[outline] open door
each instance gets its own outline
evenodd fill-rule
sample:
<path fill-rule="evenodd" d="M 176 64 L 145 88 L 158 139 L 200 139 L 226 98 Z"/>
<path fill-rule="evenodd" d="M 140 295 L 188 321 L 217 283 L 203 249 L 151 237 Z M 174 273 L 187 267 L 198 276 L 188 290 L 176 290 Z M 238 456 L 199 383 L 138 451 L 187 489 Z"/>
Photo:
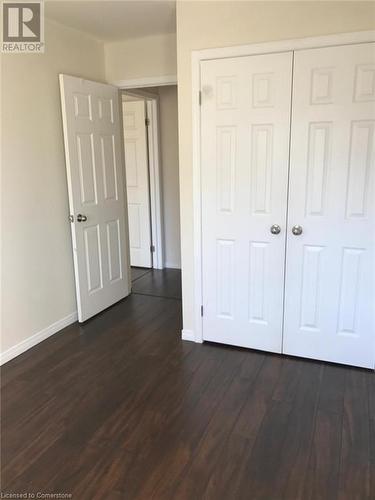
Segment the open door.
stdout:
<path fill-rule="evenodd" d="M 126 217 L 127 212 L 124 185 L 124 164 L 121 137 L 121 128 L 118 90 L 112 86 L 61 74 L 60 83 L 68 186 L 76 287 L 78 314 L 79 322 L 84 321 L 125 297 L 129 294 L 129 256 Z"/>
<path fill-rule="evenodd" d="M 151 268 L 152 264 L 151 244 L 150 197 L 148 153 L 147 141 L 146 118 L 145 101 L 142 100 L 122 102 L 123 110 L 124 140 L 125 146 L 125 158 L 127 185 L 127 193 L 129 222 L 130 261 L 132 266 Z"/>

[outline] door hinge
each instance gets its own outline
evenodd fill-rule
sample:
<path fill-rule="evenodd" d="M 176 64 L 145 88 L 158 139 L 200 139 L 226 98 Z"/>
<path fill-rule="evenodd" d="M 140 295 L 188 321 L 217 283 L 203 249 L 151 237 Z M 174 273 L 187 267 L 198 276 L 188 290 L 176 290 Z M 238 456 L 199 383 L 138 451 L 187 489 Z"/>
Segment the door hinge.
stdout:
<path fill-rule="evenodd" d="M 202 92 L 203 91 L 199 90 L 199 95 L 198 99 L 199 101 L 199 106 L 203 105 L 202 104 Z"/>
<path fill-rule="evenodd" d="M 149 118 L 145 118 L 145 125 L 148 126 L 150 125 L 150 119 Z"/>
<path fill-rule="evenodd" d="M 203 317 L 204 313 L 204 309 L 202 304 L 201 306 L 201 317 Z"/>
<path fill-rule="evenodd" d="M 155 252 L 155 247 L 156 246 L 152 245 L 150 246 L 150 250 L 152 253 Z"/>

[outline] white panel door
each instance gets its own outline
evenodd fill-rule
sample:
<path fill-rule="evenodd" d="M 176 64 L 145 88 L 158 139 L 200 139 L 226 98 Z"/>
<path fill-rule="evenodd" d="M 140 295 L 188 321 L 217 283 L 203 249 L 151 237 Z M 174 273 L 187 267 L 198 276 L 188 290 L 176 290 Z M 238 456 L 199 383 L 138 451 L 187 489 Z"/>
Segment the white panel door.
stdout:
<path fill-rule="evenodd" d="M 370 368 L 374 366 L 375 342 L 374 322 L 375 306 L 374 281 L 375 202 L 374 179 L 375 113 L 375 44 L 357 45 L 299 51 L 295 54 L 288 226 L 285 308 L 285 323 L 283 351 L 290 354 Z M 302 234 L 293 236 L 291 228 L 296 225 L 302 227 Z"/>
<path fill-rule="evenodd" d="M 150 205 L 149 178 L 148 159 L 145 105 L 143 100 L 123 102 L 123 117 L 125 152 L 125 159 L 127 186 L 130 251 L 130 260 L 132 266 L 146 267 L 152 268 L 151 240 Z"/>
<path fill-rule="evenodd" d="M 128 249 L 126 237 L 124 173 L 118 90 L 114 87 L 66 75 L 60 75 L 60 81 L 70 212 L 73 221 L 71 225 L 79 321 L 84 321 L 123 298 L 129 294 L 128 277 Z"/>
<path fill-rule="evenodd" d="M 291 87 L 292 53 L 275 54 L 206 61 L 201 64 L 202 104 L 201 108 L 202 182 L 202 243 L 203 315 L 203 339 L 276 352 L 281 352 L 282 333 L 285 244 Z M 272 225 L 281 226 L 278 234 L 271 234 Z"/>

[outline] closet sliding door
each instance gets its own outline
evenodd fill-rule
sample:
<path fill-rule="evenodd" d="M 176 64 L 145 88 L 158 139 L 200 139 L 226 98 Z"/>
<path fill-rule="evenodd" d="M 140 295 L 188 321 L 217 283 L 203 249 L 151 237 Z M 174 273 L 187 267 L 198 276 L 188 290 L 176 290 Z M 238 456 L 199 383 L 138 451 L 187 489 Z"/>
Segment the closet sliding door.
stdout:
<path fill-rule="evenodd" d="M 375 108 L 375 44 L 366 44 L 299 51 L 295 53 L 292 110 L 291 147 L 286 266 L 285 315 L 283 353 L 371 368 L 374 366 L 375 341 L 374 328 L 375 303 L 374 284 L 375 200 L 374 181 Z"/>
<path fill-rule="evenodd" d="M 292 52 L 279 54 L 272 54 L 205 61 L 201 65 L 201 84 L 202 94 L 201 119 L 202 250 L 203 313 L 203 339 L 235 345 L 277 352 L 281 352 L 282 336 L 286 225 L 292 62 Z"/>

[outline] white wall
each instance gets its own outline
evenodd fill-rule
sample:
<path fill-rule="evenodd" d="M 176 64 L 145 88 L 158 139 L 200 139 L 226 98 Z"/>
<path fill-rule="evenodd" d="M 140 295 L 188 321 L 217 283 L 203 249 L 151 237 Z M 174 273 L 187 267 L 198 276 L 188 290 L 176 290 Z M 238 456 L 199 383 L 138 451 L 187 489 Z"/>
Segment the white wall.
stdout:
<path fill-rule="evenodd" d="M 178 117 L 177 86 L 158 87 L 160 111 L 161 154 L 163 189 L 163 204 L 165 252 L 164 257 L 166 267 L 181 268 L 180 236 L 180 215 L 179 192 L 179 169 L 178 146 Z"/>
<path fill-rule="evenodd" d="M 2 103 L 2 311 L 1 348 L 3 352 L 20 343 L 59 320 L 76 312 L 76 304 L 70 231 L 61 116 L 58 75 L 61 72 L 96 80 L 104 81 L 104 52 L 102 44 L 76 31 L 50 21 L 46 20 L 46 54 L 1 55 Z"/>
<path fill-rule="evenodd" d="M 315 2 L 251 2 L 219 2 L 195 2 L 177 1 L 177 48 L 179 119 L 180 196 L 181 212 L 183 317 L 184 329 L 194 331 L 195 327 L 193 306 L 194 298 L 193 219 L 192 165 L 192 127 L 191 60 L 191 50 L 285 39 L 355 31 L 375 29 L 375 2 L 350 2 L 329 1 Z"/>
<path fill-rule="evenodd" d="M 123 80 L 159 76 L 177 75 L 176 34 L 165 34 L 133 39 L 130 39 L 126 41 L 109 43 L 105 43 L 105 64 L 107 81 L 113 83 Z"/>

